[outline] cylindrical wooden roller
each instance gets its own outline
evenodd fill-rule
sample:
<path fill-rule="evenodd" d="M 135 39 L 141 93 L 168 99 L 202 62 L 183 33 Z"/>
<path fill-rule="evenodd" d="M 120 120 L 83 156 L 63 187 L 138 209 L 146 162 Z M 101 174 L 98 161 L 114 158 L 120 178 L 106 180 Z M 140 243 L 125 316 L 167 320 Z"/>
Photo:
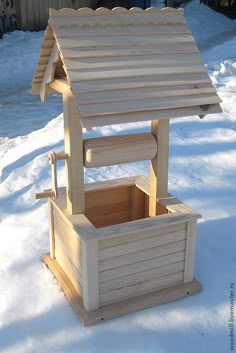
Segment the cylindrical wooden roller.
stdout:
<path fill-rule="evenodd" d="M 157 143 L 154 136 L 150 133 L 143 133 L 141 134 L 128 135 L 120 136 L 104 137 L 100 138 L 88 139 L 84 140 L 84 166 L 88 168 L 105 166 L 126 163 L 135 162 L 145 160 L 150 160 L 154 158 L 157 152 Z"/>

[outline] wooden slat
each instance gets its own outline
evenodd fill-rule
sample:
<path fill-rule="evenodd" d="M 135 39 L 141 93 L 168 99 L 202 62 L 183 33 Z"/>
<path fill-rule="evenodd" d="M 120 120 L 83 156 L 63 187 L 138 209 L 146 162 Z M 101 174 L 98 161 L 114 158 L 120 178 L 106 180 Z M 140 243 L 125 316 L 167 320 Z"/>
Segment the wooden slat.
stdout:
<path fill-rule="evenodd" d="M 214 87 L 207 83 L 208 84 L 192 84 L 176 86 L 152 87 L 140 88 L 132 89 L 116 90 L 99 92 L 83 93 L 77 95 L 77 102 L 79 106 L 88 104 L 117 102 L 124 102 L 132 100 L 142 100 L 154 98 L 158 99 L 161 98 L 180 96 L 192 95 L 196 95 L 208 93 L 217 93 Z"/>
<path fill-rule="evenodd" d="M 67 196 L 67 210 L 72 214 L 80 213 L 84 213 L 85 208 L 84 199 L 84 183 L 83 160 L 83 155 L 82 128 L 79 115 L 76 106 L 74 99 L 63 94 L 63 96 L 64 129 L 65 151 L 68 155 L 68 159 L 66 161 L 66 174 Z"/>
<path fill-rule="evenodd" d="M 142 36 L 136 35 L 128 36 L 114 36 L 92 37 L 60 38 L 62 37 L 57 38 L 61 48 L 90 48 L 93 46 L 104 48 L 105 47 L 110 47 L 114 48 L 114 46 L 123 47 L 127 46 L 131 48 L 134 46 L 140 46 L 168 44 L 170 45 L 177 44 L 195 44 L 195 43 L 191 34 L 174 35 L 170 34 L 168 36 L 159 34 L 160 35 L 150 35 Z"/>
<path fill-rule="evenodd" d="M 182 24 L 174 25 L 176 24 L 165 26 L 156 24 L 154 25 L 146 25 L 142 27 L 138 25 L 128 26 L 121 26 L 117 25 L 116 27 L 110 26 L 112 27 L 104 27 L 106 28 L 101 27 L 97 27 L 95 31 L 93 27 L 79 27 L 81 26 L 62 27 L 56 28 L 55 31 L 58 37 L 62 38 L 85 37 L 93 36 L 96 37 L 112 35 L 113 36 L 122 36 L 120 35 L 126 36 L 137 35 L 141 36 L 152 35 L 167 34 L 165 35 L 176 34 L 190 34 L 190 32 L 186 25 L 180 25 Z"/>
<path fill-rule="evenodd" d="M 83 274 L 83 303 L 85 307 L 88 311 L 98 309 L 99 305 L 99 300 L 98 277 L 98 243 L 96 239 L 90 239 L 86 241 L 82 241 L 82 252 Z"/>
<path fill-rule="evenodd" d="M 89 217 L 90 221 L 93 223 L 96 228 L 99 228 L 106 227 L 118 224 L 122 224 L 131 221 L 130 211 L 130 207 L 129 209 L 122 210 L 103 215 L 97 215 L 95 214 Z"/>
<path fill-rule="evenodd" d="M 99 250 L 99 258 L 100 260 L 104 260 L 109 258 L 113 258 L 117 256 L 121 256 L 127 254 L 133 253 L 147 249 L 148 249 L 170 243 L 175 243 L 175 242 L 184 240 L 186 237 L 186 232 L 184 231 L 179 231 L 167 234 L 155 237 L 155 236 L 148 238 L 143 239 L 145 240 L 138 240 L 136 241 L 109 247 L 104 249 Z"/>
<path fill-rule="evenodd" d="M 48 201 L 48 209 L 49 215 L 48 213 L 49 219 L 49 234 L 50 252 L 50 256 L 53 258 L 55 258 L 55 244 L 54 227 L 54 222 L 53 209 L 50 198 Z"/>
<path fill-rule="evenodd" d="M 144 271 L 151 270 L 149 269 L 154 269 L 158 270 L 158 268 L 167 265 L 175 263 L 180 261 L 184 261 L 185 255 L 185 251 L 180 251 L 174 253 L 161 256 L 154 258 L 148 259 L 144 261 L 136 262 L 132 264 L 121 266 L 111 269 L 109 269 L 105 271 L 100 271 L 99 274 L 99 281 L 100 283 L 113 280 L 114 279 L 122 277 L 127 276 Z"/>
<path fill-rule="evenodd" d="M 186 249 L 185 263 L 184 276 L 184 283 L 192 282 L 193 278 L 194 269 L 195 251 L 196 231 L 197 223 L 196 221 L 195 221 L 192 221 L 188 222 L 187 230 Z"/>
<path fill-rule="evenodd" d="M 187 227 L 187 223 L 182 223 L 180 224 L 172 225 L 164 227 L 164 228 L 149 230 L 145 232 L 144 233 L 141 229 L 138 233 L 138 231 L 134 234 L 128 234 L 122 235 L 115 237 L 109 237 L 99 240 L 99 248 L 100 250 L 108 247 L 131 242 L 139 240 L 143 240 L 150 237 L 163 235 L 172 233 L 173 232 L 182 231 L 186 231 Z"/>
<path fill-rule="evenodd" d="M 66 257 L 63 253 L 63 250 L 58 247 L 55 249 L 56 260 L 63 270 L 67 275 L 73 285 L 80 295 L 82 298 L 83 296 L 83 289 L 81 283 L 80 281 L 79 283 L 79 277 L 78 273 L 71 263 L 70 263 Z"/>
<path fill-rule="evenodd" d="M 135 220 L 144 218 L 144 210 L 145 194 L 140 189 L 136 187 L 132 187 L 131 190 L 131 220 Z M 100 243 L 99 246 L 100 248 Z"/>
<path fill-rule="evenodd" d="M 164 276 L 160 278 L 154 279 L 156 280 L 147 281 L 130 286 L 124 288 L 111 291 L 100 295 L 100 304 L 103 305 L 110 303 L 115 302 L 126 299 L 126 298 L 135 297 L 141 294 L 150 292 L 159 289 L 165 288 L 171 285 L 175 285 L 180 284 L 183 280 L 183 272 L 178 272 L 176 273 Z"/>
<path fill-rule="evenodd" d="M 131 123 L 141 121 L 146 121 L 159 119 L 172 118 L 186 117 L 191 116 L 195 116 L 209 114 L 222 113 L 222 110 L 219 104 L 213 104 L 208 107 L 194 106 L 183 108 L 164 109 L 140 112 L 132 112 L 120 114 L 119 115 L 115 114 L 100 116 L 95 115 L 90 117 L 81 118 L 82 122 L 84 128 L 88 128 L 89 129 L 95 127 L 99 127 L 109 125 L 121 124 L 126 123 Z"/>
<path fill-rule="evenodd" d="M 144 261 L 149 259 L 156 258 L 161 256 L 162 257 L 166 255 L 178 252 L 183 251 L 185 250 L 186 244 L 185 240 L 181 240 L 173 243 L 168 243 L 168 240 L 166 244 L 151 248 L 139 251 L 140 252 L 135 252 L 99 261 L 99 271 L 104 271 L 120 267 L 121 263 L 123 266 L 136 263 L 138 258 L 138 262 Z"/>
<path fill-rule="evenodd" d="M 202 216 L 187 205 L 182 202 L 175 197 L 169 194 L 168 195 L 168 196 L 159 199 L 159 203 L 164 207 L 168 209 L 169 212 L 174 213 L 186 213 L 184 212 L 191 214 L 198 219 Z M 138 176 L 136 179 L 136 185 L 144 192 L 148 195 L 149 195 L 150 191 L 150 183 L 149 179 L 144 176 Z"/>
<path fill-rule="evenodd" d="M 97 47 L 86 48 L 86 50 L 82 48 L 78 49 L 74 48 L 62 48 L 62 54 L 64 58 L 84 58 L 107 57 L 121 57 L 134 55 L 151 55 L 164 54 L 168 55 L 183 54 L 195 54 L 193 53 L 199 54 L 198 50 L 196 46 L 192 44 L 175 44 L 167 45 L 161 44 L 163 45 L 155 45 L 137 46 L 129 47 L 125 46 L 113 47 L 99 47 L 99 49 L 95 48 Z"/>
<path fill-rule="evenodd" d="M 188 107 L 196 105 L 206 105 L 219 103 L 221 102 L 220 98 L 216 95 L 212 94 L 203 94 L 195 96 L 191 95 L 183 97 L 174 97 L 171 101 L 168 96 L 167 98 L 161 98 L 160 100 L 154 99 L 148 99 L 141 101 L 128 101 L 125 105 L 121 102 L 115 103 L 107 103 L 105 106 L 103 103 L 99 103 L 91 105 L 86 105 L 80 106 L 80 112 L 83 117 L 90 117 L 96 115 L 98 116 L 103 115 L 120 114 L 129 112 L 148 111 L 156 110 L 156 114 L 158 114 L 158 110 L 165 109 L 177 108 L 177 107 L 181 108 Z"/>
<path fill-rule="evenodd" d="M 150 181 L 149 204 L 149 216 L 152 217 L 157 215 L 157 201 L 161 197 L 168 197 L 168 170 L 169 148 L 169 118 L 164 120 L 155 120 L 151 122 L 151 133 L 155 136 L 157 143 L 158 151 L 155 157 L 151 160 L 150 165 Z"/>
<path fill-rule="evenodd" d="M 116 183 L 112 184 L 108 182 L 104 182 L 101 184 L 101 188 L 99 191 L 99 184 L 96 183 L 86 184 L 85 188 L 86 192 L 85 203 L 86 207 L 86 211 L 89 211 L 89 209 L 93 209 L 98 207 L 102 207 L 111 206 L 114 204 L 119 204 L 123 202 L 130 202 L 130 185 L 126 186 L 122 185 L 122 180 L 120 180 L 120 186 L 117 179 Z M 92 187 L 94 184 L 94 190 Z M 106 183 L 107 188 L 105 188 Z"/>
<path fill-rule="evenodd" d="M 211 84 L 209 76 L 205 73 L 200 73 L 196 74 L 181 74 L 165 75 L 161 75 L 143 76 L 140 80 L 140 77 L 128 77 L 113 79 L 108 79 L 93 81 L 78 82 L 74 82 L 71 84 L 74 93 L 97 92 L 104 91 L 117 90 L 141 88 L 152 87 L 157 87 L 155 88 L 174 85 L 172 86 L 195 84 L 207 83 Z"/>
<path fill-rule="evenodd" d="M 110 214 L 115 213 L 122 211 L 130 211 L 130 200 L 118 202 L 114 201 L 114 203 L 110 203 L 112 202 L 112 199 L 111 199 L 109 204 L 107 204 L 103 206 L 91 207 L 90 209 L 86 209 L 85 215 L 90 219 L 95 219 L 100 216 L 104 217 L 105 218 L 110 215 Z"/>
<path fill-rule="evenodd" d="M 80 244 L 79 243 L 76 247 L 72 241 L 73 239 L 68 231 L 63 236 L 60 227 L 59 229 L 60 224 L 56 219 L 54 220 L 58 222 L 55 225 L 55 248 L 58 244 L 64 251 L 64 252 L 73 265 L 77 270 L 78 272 L 82 274 L 82 248 Z"/>
<path fill-rule="evenodd" d="M 133 253 L 147 249 L 148 249 L 170 243 L 174 243 L 177 241 L 181 241 L 185 239 L 186 237 L 186 232 L 184 231 L 179 231 L 175 232 L 155 237 L 155 236 L 142 240 L 138 240 L 136 241 L 109 247 L 104 249 L 99 250 L 99 260 L 103 260 L 115 257 L 116 256 L 121 256 L 127 254 Z M 173 247 L 173 251 L 174 253 L 174 249 Z"/>
<path fill-rule="evenodd" d="M 77 101 L 79 105 L 100 103 L 101 102 L 107 103 L 114 102 L 124 102 L 132 100 L 141 100 L 155 98 L 160 98 L 190 95 L 195 95 L 207 93 L 217 93 L 214 87 L 207 83 L 201 83 L 199 84 L 190 84 L 175 86 L 151 87 L 119 90 L 83 93 L 77 95 Z"/>
<path fill-rule="evenodd" d="M 58 239 L 61 239 L 57 236 L 55 252 L 55 257 L 58 262 L 60 265 L 64 270 L 66 272 L 67 267 L 68 269 L 68 271 L 71 272 L 74 278 L 80 285 L 82 287 L 83 282 L 82 273 L 75 267 L 73 262 L 72 262 L 70 257 L 67 256 L 69 252 L 65 251 L 65 247 L 63 243 Z M 81 291 L 80 294 L 82 295 Z M 62 265 L 65 264 L 65 266 Z"/>
<path fill-rule="evenodd" d="M 59 27 L 68 26 L 73 26 L 77 25 L 81 26 L 91 24 L 94 26 L 107 25 L 111 26 L 130 25 L 152 25 L 158 23 L 159 25 L 180 24 L 185 24 L 186 22 L 184 16 L 176 13 L 174 14 L 167 14 L 163 15 L 162 13 L 153 15 L 151 14 L 130 16 L 130 14 L 124 14 L 121 16 L 114 15 L 106 16 L 93 16 L 79 17 L 75 16 L 70 18 L 68 23 L 68 17 L 50 18 L 49 23 L 54 27 Z"/>
<path fill-rule="evenodd" d="M 184 261 L 179 261 L 181 262 L 178 262 L 166 265 L 156 268 L 144 271 L 141 270 L 141 272 L 110 280 L 99 284 L 99 291 L 101 295 L 106 293 L 107 292 L 116 290 L 122 288 L 129 287 L 136 284 L 154 280 L 158 278 L 162 278 L 163 276 L 167 276 L 171 274 L 179 272 L 184 270 Z"/>
<path fill-rule="evenodd" d="M 48 86 L 54 79 L 56 63 L 58 62 L 59 58 L 59 52 L 56 44 L 53 39 L 54 46 L 53 44 L 53 46 L 50 57 L 47 64 L 42 80 L 41 86 L 40 89 L 40 96 L 42 101 L 45 101 L 46 98 L 48 93 L 47 90 Z"/>
<path fill-rule="evenodd" d="M 137 55 L 133 56 L 117 57 L 99 58 L 93 57 L 95 58 L 75 59 L 63 59 L 64 63 L 68 70 L 80 69 L 87 70 L 97 70 L 101 69 L 106 70 L 110 68 L 134 67 L 155 66 L 171 66 L 187 64 L 198 64 L 203 65 L 202 60 L 199 54 L 180 54 L 173 56 L 169 56 L 163 57 L 163 55 L 150 55 L 152 56 L 144 55 L 139 56 Z"/>
<path fill-rule="evenodd" d="M 109 137 L 97 138 L 84 140 L 84 166 L 88 168 L 98 167 L 125 163 L 129 163 L 144 160 L 149 160 L 155 157 L 157 150 L 157 146 L 156 141 L 152 134 L 148 133 L 144 133 L 142 134 L 124 135 Z"/>
<path fill-rule="evenodd" d="M 81 298 L 76 290 L 64 272 L 55 260 L 54 260 L 48 255 L 44 255 L 43 260 L 52 272 L 60 285 L 74 310 L 80 317 L 84 326 L 86 326 L 105 321 L 110 319 L 116 317 L 130 313 L 153 306 L 177 300 L 197 293 L 202 290 L 201 284 L 195 280 L 190 283 L 177 285 L 173 285 L 168 288 L 151 292 L 113 304 L 102 307 L 95 311 L 89 312 L 84 308 Z"/>
<path fill-rule="evenodd" d="M 105 80 L 119 78 L 140 77 L 140 81 L 142 76 L 163 75 L 177 74 L 206 73 L 206 68 L 198 65 L 194 65 L 188 66 L 183 65 L 179 67 L 178 66 L 168 67 L 161 67 L 135 68 L 111 70 L 101 71 L 91 71 L 87 72 L 79 71 L 67 71 L 70 78 L 71 82 L 81 81 L 85 82 L 91 80 Z"/>

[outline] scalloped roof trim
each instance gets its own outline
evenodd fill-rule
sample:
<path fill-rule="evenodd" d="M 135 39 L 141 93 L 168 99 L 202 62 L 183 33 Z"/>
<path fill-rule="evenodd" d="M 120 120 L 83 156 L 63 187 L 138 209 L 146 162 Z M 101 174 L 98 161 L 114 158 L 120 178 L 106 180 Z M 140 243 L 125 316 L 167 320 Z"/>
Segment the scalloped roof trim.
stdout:
<path fill-rule="evenodd" d="M 151 7 L 144 10 L 138 7 L 134 7 L 130 9 L 126 9 L 121 7 L 116 7 L 111 10 L 103 7 L 98 8 L 95 10 L 85 7 L 77 10 L 69 8 L 65 8 L 58 10 L 50 8 L 49 11 L 49 18 L 64 17 L 78 17 L 89 16 L 112 15 L 137 14 L 141 14 L 164 15 L 162 14 L 169 15 L 167 14 L 183 15 L 184 11 L 182 8 L 178 9 L 175 9 L 167 7 L 162 9 L 158 9 L 154 7 Z"/>

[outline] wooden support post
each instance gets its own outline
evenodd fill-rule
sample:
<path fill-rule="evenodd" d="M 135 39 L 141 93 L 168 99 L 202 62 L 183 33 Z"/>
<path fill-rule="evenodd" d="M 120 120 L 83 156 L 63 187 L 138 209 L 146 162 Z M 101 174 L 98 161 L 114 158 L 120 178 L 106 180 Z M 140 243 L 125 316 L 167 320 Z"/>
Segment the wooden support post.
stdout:
<path fill-rule="evenodd" d="M 184 283 L 192 282 L 193 280 L 194 267 L 195 249 L 196 232 L 197 222 L 196 220 L 192 220 L 188 222 L 187 229 L 186 248 L 185 262 L 184 275 Z"/>
<path fill-rule="evenodd" d="M 80 119 L 79 114 L 76 109 L 76 106 L 73 98 L 63 95 L 63 102 L 64 124 L 64 129 L 65 151 L 68 155 L 66 162 L 66 175 L 67 197 L 67 211 L 71 213 L 71 214 L 84 213 L 85 202 L 84 191 L 84 182 L 83 159 L 83 143 L 82 128 Z"/>
<path fill-rule="evenodd" d="M 98 309 L 99 305 L 99 294 L 98 287 L 99 289 L 98 280 L 98 240 L 94 238 L 92 239 L 82 240 L 82 269 L 83 275 L 82 273 L 83 279 L 83 303 L 85 308 L 89 311 L 93 310 Z"/>
<path fill-rule="evenodd" d="M 54 227 L 54 221 L 53 212 L 53 208 L 50 198 L 48 201 L 49 219 L 49 232 L 50 250 L 50 255 L 54 260 L 55 256 L 55 244 Z"/>
<path fill-rule="evenodd" d="M 157 154 L 154 159 L 151 160 L 150 167 L 150 187 L 149 210 L 149 217 L 156 216 L 157 199 L 168 196 L 168 165 L 169 143 L 169 119 L 164 119 L 162 120 L 155 120 L 151 122 L 151 132 L 155 137 L 157 141 Z"/>

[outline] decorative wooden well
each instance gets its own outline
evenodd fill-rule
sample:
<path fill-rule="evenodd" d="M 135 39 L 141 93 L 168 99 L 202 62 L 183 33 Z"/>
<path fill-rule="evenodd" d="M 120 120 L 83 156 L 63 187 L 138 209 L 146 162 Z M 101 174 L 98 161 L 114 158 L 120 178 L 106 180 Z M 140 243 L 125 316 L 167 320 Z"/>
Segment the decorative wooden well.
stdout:
<path fill-rule="evenodd" d="M 196 224 L 200 215 L 168 193 L 168 168 L 169 118 L 183 117 L 221 112 L 220 101 L 203 64 L 184 17 L 183 10 L 149 8 L 145 11 L 135 8 L 128 10 L 122 8 L 93 10 L 84 8 L 77 11 L 69 9 L 59 11 L 51 10 L 49 24 L 45 34 L 37 69 L 33 81 L 33 94 L 40 94 L 42 100 L 55 91 L 63 94 L 65 141 L 65 150 L 62 154 L 50 153 L 49 157 L 52 168 L 53 188 L 38 194 L 36 198 L 48 197 L 50 214 L 50 255 L 44 255 L 44 261 L 55 276 L 74 309 L 79 315 L 85 326 L 155 305 L 179 299 L 201 291 L 201 285 L 193 277 Z M 84 184 L 84 168 L 97 167 L 150 159 L 150 179 L 141 176 Z M 150 133 L 88 139 L 83 139 L 82 127 L 89 129 L 100 126 L 151 120 Z M 65 159 L 66 169 L 66 188 L 57 188 L 56 165 L 58 159 Z"/>

